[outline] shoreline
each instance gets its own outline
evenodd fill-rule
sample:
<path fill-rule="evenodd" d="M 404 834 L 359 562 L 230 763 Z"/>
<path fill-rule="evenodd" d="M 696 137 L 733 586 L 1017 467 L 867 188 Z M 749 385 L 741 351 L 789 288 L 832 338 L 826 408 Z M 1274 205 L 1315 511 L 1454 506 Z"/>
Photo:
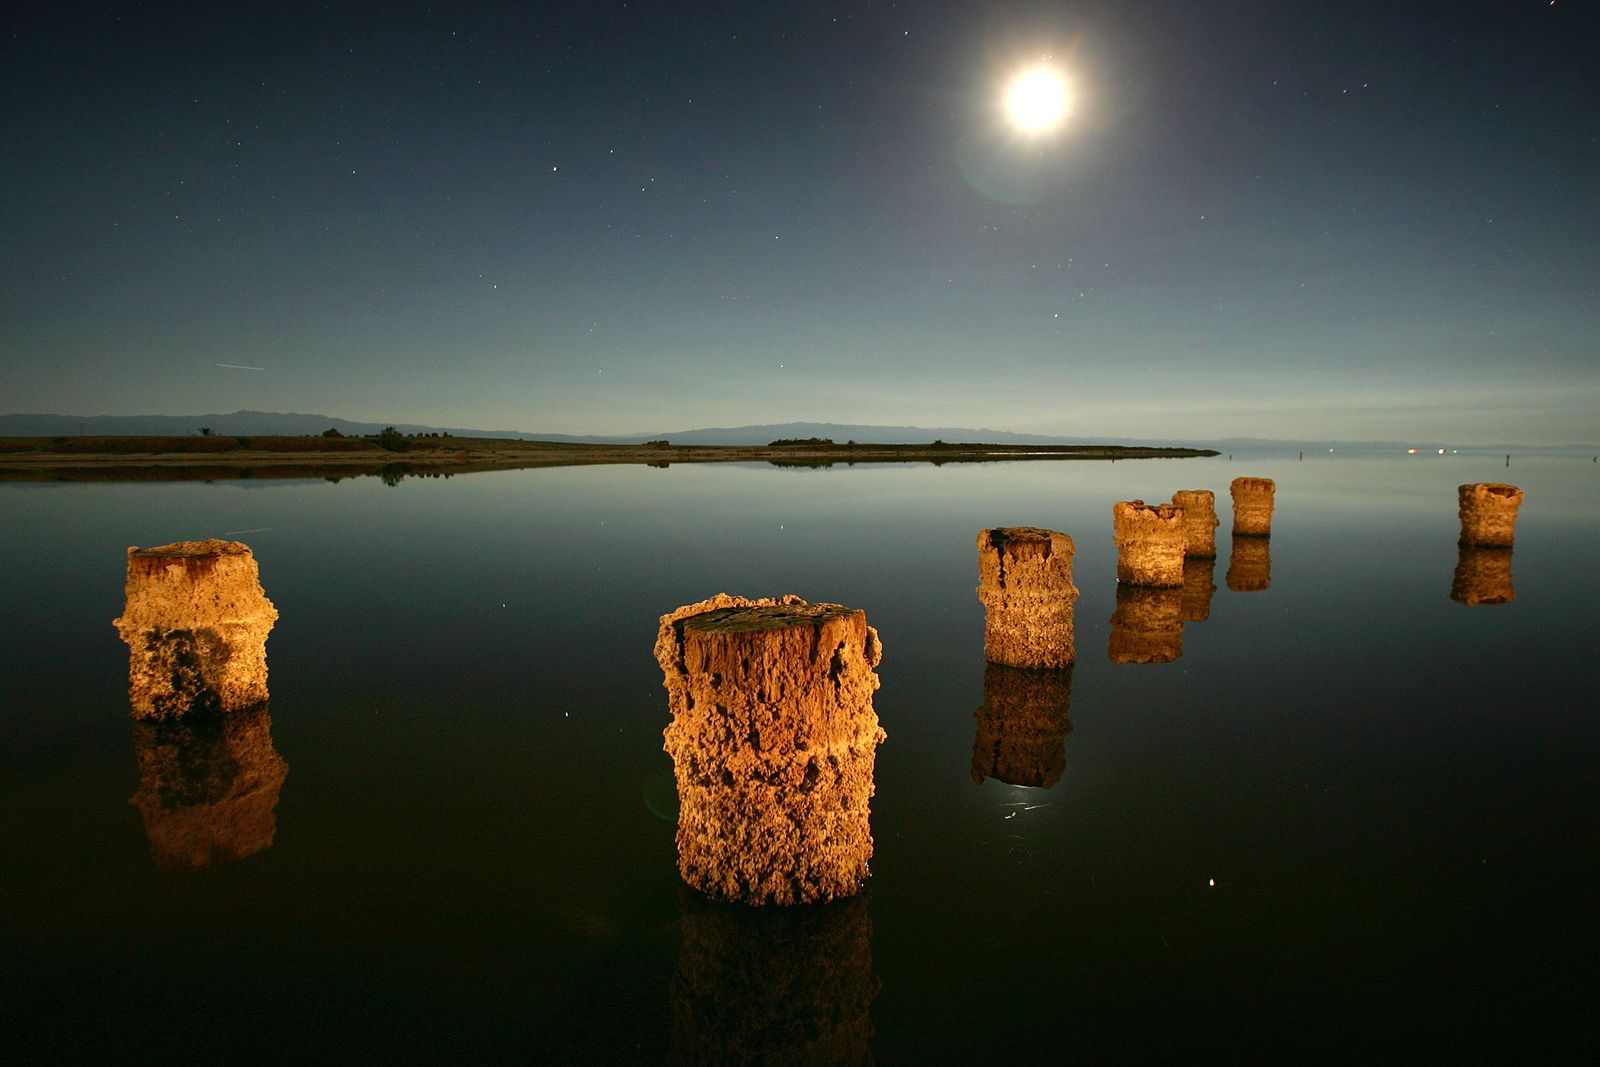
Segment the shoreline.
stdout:
<path fill-rule="evenodd" d="M 760 462 L 782 467 L 817 468 L 864 463 L 934 463 L 1187 458 L 1218 455 L 1216 450 L 1130 446 L 1026 446 L 961 443 L 845 445 L 808 442 L 782 445 L 712 446 L 578 444 L 482 438 L 412 438 L 399 450 L 386 449 L 366 439 L 283 438 L 123 438 L 0 438 L 0 482 L 188 481 L 239 478 L 327 478 L 379 476 L 391 482 L 407 476 L 435 476 L 545 467 L 630 464 L 664 467 L 679 463 Z"/>

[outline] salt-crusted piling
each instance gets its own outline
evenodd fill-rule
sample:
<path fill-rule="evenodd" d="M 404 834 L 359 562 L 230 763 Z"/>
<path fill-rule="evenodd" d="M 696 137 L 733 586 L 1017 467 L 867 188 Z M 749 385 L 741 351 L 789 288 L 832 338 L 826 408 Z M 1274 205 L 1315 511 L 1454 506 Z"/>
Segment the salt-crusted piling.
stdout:
<path fill-rule="evenodd" d="M 1186 623 L 1208 620 L 1210 603 L 1216 588 L 1214 581 L 1215 559 L 1190 557 L 1185 560 L 1183 572 L 1183 584 L 1181 588 L 1181 620 Z"/>
<path fill-rule="evenodd" d="M 129 802 L 139 810 L 156 865 L 169 869 L 200 869 L 244 858 L 271 846 L 275 835 L 275 810 L 288 767 L 274 748 L 265 704 L 239 711 L 193 715 L 181 720 L 146 720 L 134 722 L 134 744 L 140 772 L 140 786 Z"/>
<path fill-rule="evenodd" d="M 1209 490 L 1180 490 L 1173 493 L 1172 503 L 1183 510 L 1184 551 L 1187 558 L 1214 558 L 1216 554 L 1215 530 L 1220 523 L 1216 515 L 1214 493 Z"/>
<path fill-rule="evenodd" d="M 677 970 L 671 982 L 672 1044 L 668 1062 L 680 1064 L 872 1064 L 870 1009 L 881 985 L 873 973 L 869 893 L 809 908 L 753 909 L 707 900 L 686 893 L 681 909 L 681 941 Z"/>
<path fill-rule="evenodd" d="M 1181 588 L 1155 588 L 1118 584 L 1116 592 L 1116 609 L 1112 617 L 1107 659 L 1116 664 L 1153 664 L 1170 662 L 1182 657 L 1183 622 L 1182 617 L 1183 594 Z"/>
<path fill-rule="evenodd" d="M 1113 506 L 1114 536 L 1118 554 L 1117 580 L 1123 584 L 1152 587 L 1181 587 L 1185 546 L 1184 513 L 1182 508 L 1172 504 L 1147 505 L 1141 500 L 1115 502 Z"/>
<path fill-rule="evenodd" d="M 1069 716 L 1073 669 L 1035 670 L 990 663 L 985 668 L 983 706 L 977 710 L 971 770 L 973 780 L 980 784 L 988 777 L 1013 785 L 1049 788 L 1061 779 L 1065 766 L 1064 741 L 1072 729 Z"/>
<path fill-rule="evenodd" d="M 1238 592 L 1259 591 L 1269 588 L 1271 567 L 1270 542 L 1267 538 L 1251 536 L 1236 536 L 1232 538 L 1229 568 L 1224 578 L 1228 589 Z"/>
<path fill-rule="evenodd" d="M 1460 529 L 1459 544 L 1511 548 L 1514 540 L 1514 528 L 1518 510 L 1525 497 L 1524 492 L 1516 486 L 1504 483 L 1469 483 L 1458 486 Z"/>
<path fill-rule="evenodd" d="M 977 537 L 980 582 L 977 591 L 986 612 L 985 649 L 988 661 L 1019 667 L 1062 668 L 1075 662 L 1074 605 L 1079 593 L 1072 580 L 1074 543 L 1068 534 L 1032 527 L 1011 527 L 983 530 Z"/>
<path fill-rule="evenodd" d="M 210 540 L 179 542 L 149 549 L 129 548 L 125 608 L 114 624 L 130 650 L 130 704 L 133 717 L 160 719 L 180 717 L 191 712 L 232 711 L 253 706 L 268 699 L 265 642 L 278 614 L 259 583 L 257 566 L 248 547 L 238 542 Z"/>
<path fill-rule="evenodd" d="M 1451 590 L 1451 599 L 1470 606 L 1504 604 L 1515 599 L 1512 577 L 1512 550 L 1508 548 L 1470 545 L 1459 545 L 1458 565 L 1455 570 Z"/>
<path fill-rule="evenodd" d="M 834 604 L 810 604 L 796 596 L 754 600 L 721 594 L 662 616 L 655 652 L 664 674 L 672 720 L 665 731 L 665 749 L 673 759 L 680 801 L 677 841 L 680 873 L 688 884 L 713 897 L 752 904 L 796 904 L 848 896 L 861 889 L 872 851 L 869 817 L 876 747 L 885 737 L 871 703 L 881 651 L 877 631 L 867 625 L 864 612 Z"/>
<path fill-rule="evenodd" d="M 1234 517 L 1232 531 L 1233 536 L 1268 537 L 1271 532 L 1271 522 L 1274 505 L 1275 483 L 1271 478 L 1239 477 L 1232 480 L 1230 487 Z"/>

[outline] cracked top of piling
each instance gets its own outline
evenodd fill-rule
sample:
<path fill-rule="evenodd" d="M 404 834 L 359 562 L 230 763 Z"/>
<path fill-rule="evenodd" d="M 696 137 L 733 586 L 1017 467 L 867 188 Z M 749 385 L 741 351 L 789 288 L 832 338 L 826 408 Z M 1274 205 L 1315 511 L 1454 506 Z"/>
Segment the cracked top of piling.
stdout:
<path fill-rule="evenodd" d="M 146 548 L 131 546 L 127 549 L 129 557 L 195 557 L 225 555 L 252 555 L 251 550 L 244 543 L 215 539 L 197 541 L 183 541 Z"/>
<path fill-rule="evenodd" d="M 988 532 L 991 543 L 997 547 L 1009 543 L 1042 542 L 1049 543 L 1053 537 L 1062 536 L 1054 531 L 1030 526 L 991 528 Z"/>
<path fill-rule="evenodd" d="M 1525 495 L 1523 490 L 1516 486 L 1508 483 L 1469 483 L 1458 486 L 1458 492 L 1464 494 L 1490 495 L 1513 499 L 1521 498 Z"/>
<path fill-rule="evenodd" d="M 683 620 L 684 631 L 699 633 L 742 633 L 775 630 L 804 625 L 820 625 L 832 619 L 864 614 L 861 610 L 835 604 L 792 603 L 722 607 L 690 616 Z"/>
<path fill-rule="evenodd" d="M 1142 500 L 1136 500 L 1115 502 L 1113 506 L 1114 516 L 1122 516 L 1149 515 L 1163 522 L 1181 521 L 1184 511 L 1181 505 L 1171 503 L 1147 504 Z"/>
<path fill-rule="evenodd" d="M 980 553 L 996 552 L 1017 560 L 1034 559 L 1049 560 L 1054 553 L 1059 553 L 1069 562 L 1076 548 L 1070 536 L 1062 532 L 1029 526 L 988 528 L 979 533 L 978 548 Z"/>

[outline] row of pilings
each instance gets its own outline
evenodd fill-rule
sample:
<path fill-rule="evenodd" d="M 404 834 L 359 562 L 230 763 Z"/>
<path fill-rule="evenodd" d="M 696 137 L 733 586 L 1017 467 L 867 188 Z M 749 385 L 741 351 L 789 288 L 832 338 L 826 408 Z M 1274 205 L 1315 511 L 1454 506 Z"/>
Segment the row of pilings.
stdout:
<path fill-rule="evenodd" d="M 685 882 L 713 898 L 757 904 L 802 904 L 850 896 L 864 883 L 872 850 L 869 816 L 876 748 L 886 737 L 871 704 L 883 647 L 861 610 L 787 597 L 761 600 L 720 595 L 662 616 L 656 644 L 672 718 L 664 736 L 680 795 L 679 868 Z M 288 770 L 271 743 L 265 642 L 279 614 L 263 591 L 251 549 L 235 541 L 207 540 L 129 549 L 125 608 L 115 625 L 129 649 L 130 705 L 142 780 L 135 798 L 159 862 L 193 868 L 250 854 L 272 843 L 277 795 Z M 985 705 L 979 710 L 972 773 L 1045 784 L 1058 780 L 1075 647 L 1074 543 L 1068 534 L 1036 527 L 1001 527 L 978 534 L 979 599 L 985 609 Z M 1218 521 L 1211 490 L 1178 490 L 1169 504 L 1119 501 L 1112 507 L 1118 583 L 1108 656 L 1117 663 L 1165 663 L 1180 657 L 1183 626 L 1208 616 Z M 1510 601 L 1510 550 L 1522 490 L 1499 482 L 1459 487 L 1460 553 L 1451 596 L 1470 605 Z M 1270 582 L 1269 543 L 1276 485 L 1268 478 L 1238 478 L 1232 482 L 1232 555 L 1226 585 L 1237 591 L 1263 590 Z"/>
<path fill-rule="evenodd" d="M 876 748 L 886 739 L 871 703 L 883 646 L 861 610 L 787 597 L 757 600 L 720 595 L 661 616 L 656 645 L 672 718 L 664 734 L 681 798 L 677 837 L 680 876 L 687 886 L 678 972 L 672 983 L 674 1054 L 680 1060 L 742 1061 L 780 1047 L 827 1062 L 867 1062 L 877 980 L 872 974 L 871 927 L 863 889 L 873 846 L 870 823 Z M 125 610 L 115 625 L 129 648 L 130 703 L 141 782 L 134 797 L 158 864 L 193 869 L 248 856 L 273 843 L 275 806 L 288 769 L 270 739 L 265 642 L 277 616 L 247 545 L 202 540 L 129 551 Z M 978 535 L 979 597 L 986 613 L 984 700 L 975 717 L 971 777 L 1048 788 L 1063 777 L 1075 659 L 1073 541 L 1067 534 L 1033 526 L 986 529 Z M 1181 655 L 1182 627 L 1209 615 L 1218 522 L 1210 490 L 1181 490 L 1166 504 L 1120 501 L 1112 509 L 1119 575 L 1108 656 L 1117 663 L 1167 663 Z M 1505 484 L 1460 486 L 1461 550 L 1451 596 L 1470 605 L 1510 600 L 1510 543 L 1522 491 Z M 1252 592 L 1268 587 L 1274 486 L 1270 479 L 1236 479 L 1228 588 Z M 813 905 L 809 907 L 745 908 L 737 905 Z M 731 990 L 741 1008 L 726 1010 Z"/>

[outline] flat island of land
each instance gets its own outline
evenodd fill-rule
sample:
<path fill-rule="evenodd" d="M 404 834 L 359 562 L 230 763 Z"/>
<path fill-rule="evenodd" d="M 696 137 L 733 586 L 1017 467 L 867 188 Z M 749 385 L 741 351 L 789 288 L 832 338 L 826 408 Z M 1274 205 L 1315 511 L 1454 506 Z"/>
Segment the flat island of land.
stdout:
<path fill-rule="evenodd" d="M 861 463 L 970 462 L 1176 458 L 1217 455 L 1213 449 L 1103 445 L 1007 445 L 975 443 L 842 444 L 823 439 L 780 440 L 764 445 L 673 445 L 667 439 L 638 444 L 580 443 L 388 433 L 369 436 L 268 436 L 98 437 L 0 438 L 0 481 L 142 481 L 379 476 L 391 481 L 408 476 L 437 476 L 497 470 L 593 464 L 644 464 L 663 468 L 675 463 L 762 462 L 780 466 L 814 468 Z"/>

